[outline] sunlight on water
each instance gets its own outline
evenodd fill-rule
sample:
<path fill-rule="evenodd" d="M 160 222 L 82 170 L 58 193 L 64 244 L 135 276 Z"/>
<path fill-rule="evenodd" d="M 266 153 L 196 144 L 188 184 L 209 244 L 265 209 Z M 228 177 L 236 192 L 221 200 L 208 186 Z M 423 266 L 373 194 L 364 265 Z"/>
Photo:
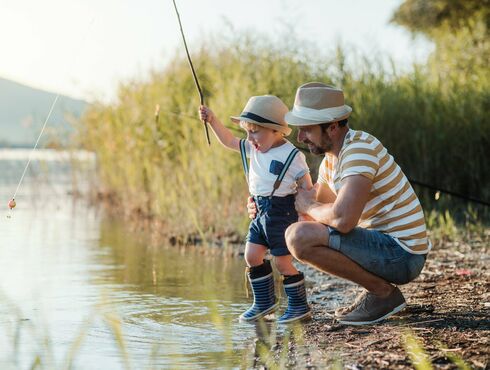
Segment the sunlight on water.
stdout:
<path fill-rule="evenodd" d="M 49 350 L 53 352 L 54 366 L 62 364 L 77 336 L 85 331 L 86 337 L 74 361 L 77 368 L 123 368 L 122 356 L 111 329 L 103 319 L 103 313 L 108 311 L 120 318 L 130 365 L 134 368 L 144 368 L 150 364 L 157 366 L 183 366 L 190 368 L 239 367 L 243 350 L 249 347 L 256 335 L 255 327 L 238 323 L 237 317 L 250 304 L 243 289 L 243 273 L 244 263 L 241 259 L 205 254 L 200 247 L 183 249 L 175 247 L 151 246 L 144 232 L 132 232 L 121 222 L 104 217 L 101 211 L 90 206 L 83 199 L 72 196 L 72 179 L 68 157 L 56 162 L 53 153 L 43 153 L 34 161 L 16 198 L 18 205 L 7 219 L 6 204 L 12 195 L 27 159 L 25 155 L 4 152 L 0 159 L 0 201 L 4 204 L 0 225 L 0 301 L 13 303 L 0 305 L 0 327 L 6 335 L 1 335 L 0 346 L 5 349 L 0 358 L 1 368 L 17 367 L 24 368 L 31 366 L 37 353 L 46 353 L 42 343 L 43 336 L 49 336 Z M 77 188 L 86 190 L 90 184 L 77 181 Z M 216 315 L 226 324 L 224 330 L 217 324 Z M 21 327 L 19 339 L 14 338 Z"/>

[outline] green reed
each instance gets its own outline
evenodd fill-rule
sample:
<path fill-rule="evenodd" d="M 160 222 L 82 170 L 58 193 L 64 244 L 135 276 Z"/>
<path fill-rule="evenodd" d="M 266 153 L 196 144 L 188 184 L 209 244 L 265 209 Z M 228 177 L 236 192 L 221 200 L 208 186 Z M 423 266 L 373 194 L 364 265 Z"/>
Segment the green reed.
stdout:
<path fill-rule="evenodd" d="M 302 46 L 300 41 L 279 44 L 255 35 L 239 35 L 226 41 L 210 40 L 203 42 L 201 49 L 194 51 L 193 58 L 205 96 L 205 101 L 230 128 L 243 135 L 228 119 L 230 115 L 239 113 L 250 96 L 262 94 L 276 94 L 292 107 L 296 88 L 304 82 L 316 80 L 333 84 L 344 89 L 347 102 L 354 110 L 350 121 L 351 127 L 368 131 L 378 137 L 395 157 L 410 178 L 490 200 L 490 173 L 486 155 L 490 142 L 490 121 L 487 114 L 490 101 L 488 72 L 482 71 L 478 80 L 463 81 L 457 76 L 435 77 L 428 68 L 417 66 L 409 73 L 398 72 L 393 64 L 390 69 L 374 58 L 350 57 L 340 47 L 333 53 Z M 82 119 L 78 138 L 83 146 L 97 153 L 100 184 L 98 190 L 110 195 L 126 214 L 141 214 L 161 220 L 165 230 L 184 239 L 191 234 L 203 238 L 245 231 L 247 221 L 245 210 L 247 191 L 238 154 L 222 148 L 213 136 L 211 148 L 207 148 L 202 125 L 197 118 L 198 98 L 186 59 L 178 52 L 163 70 L 150 71 L 145 81 L 128 81 L 120 85 L 117 101 L 111 104 L 95 103 Z M 427 209 L 434 207 L 433 192 L 422 189 L 417 189 Z M 308 156 L 314 177 L 321 158 Z M 161 105 L 158 121 L 154 114 L 156 104 Z"/>
<path fill-rule="evenodd" d="M 402 335 L 402 341 L 406 352 L 412 364 L 416 370 L 429 370 L 433 369 L 430 357 L 427 353 L 421 340 L 411 331 L 407 330 Z M 454 353 L 443 344 L 439 342 L 436 344 L 437 350 L 441 352 L 455 365 L 457 369 L 466 370 L 470 369 L 470 367 L 458 354 Z"/>

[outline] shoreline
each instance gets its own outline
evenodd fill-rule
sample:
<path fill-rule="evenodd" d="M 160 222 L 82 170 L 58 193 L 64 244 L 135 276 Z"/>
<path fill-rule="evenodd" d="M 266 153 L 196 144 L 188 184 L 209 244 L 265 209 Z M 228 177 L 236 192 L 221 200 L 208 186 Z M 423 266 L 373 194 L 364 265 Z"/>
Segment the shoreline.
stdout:
<path fill-rule="evenodd" d="M 490 229 L 486 229 L 481 236 L 472 236 L 470 241 L 447 242 L 438 241 L 429 253 L 426 264 L 420 276 L 410 283 L 400 287 L 407 300 L 407 308 L 381 323 L 369 326 L 344 326 L 333 322 L 332 313 L 337 307 L 351 303 L 360 291 L 359 287 L 348 281 L 324 274 L 308 266 L 296 263 L 300 270 L 305 273 L 308 299 L 312 309 L 313 319 L 303 324 L 303 345 L 297 346 L 293 342 L 288 344 L 288 359 L 296 365 L 302 364 L 308 368 L 315 368 L 316 363 L 345 366 L 352 369 L 371 368 L 387 368 L 406 369 L 414 367 L 406 350 L 408 336 L 419 341 L 429 360 L 438 368 L 454 368 L 460 359 L 473 368 L 486 369 L 490 356 L 490 269 L 486 266 L 490 261 Z M 202 254 L 217 254 L 240 259 L 243 255 L 244 244 L 239 234 L 217 235 L 204 242 L 199 235 L 189 235 L 185 237 L 176 237 L 162 231 L 166 223 L 153 217 L 144 216 L 141 210 L 124 210 L 125 218 L 132 228 L 149 233 L 151 242 L 157 244 L 167 243 L 180 248 L 199 248 Z M 99 192 L 96 198 L 97 202 L 101 201 L 111 217 L 121 216 L 121 208 L 116 200 Z M 282 357 L 282 342 L 271 343 L 259 338 L 253 346 L 265 346 L 276 359 Z M 260 368 L 264 363 L 259 351 L 255 348 L 255 362 Z"/>

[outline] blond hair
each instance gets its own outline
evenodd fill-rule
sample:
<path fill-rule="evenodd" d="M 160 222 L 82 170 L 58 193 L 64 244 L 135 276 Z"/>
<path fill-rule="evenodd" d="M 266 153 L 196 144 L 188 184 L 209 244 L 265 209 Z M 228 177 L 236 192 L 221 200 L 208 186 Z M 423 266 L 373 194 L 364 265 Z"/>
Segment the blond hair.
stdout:
<path fill-rule="evenodd" d="M 257 130 L 260 126 L 254 123 L 249 122 L 245 121 L 240 121 L 240 125 L 243 129 L 248 130 Z"/>
<path fill-rule="evenodd" d="M 246 130 L 256 130 L 260 128 L 263 129 L 267 129 L 271 130 L 275 132 L 279 132 L 283 135 L 281 136 L 286 136 L 285 134 L 281 132 L 268 127 L 261 126 L 257 124 L 250 122 L 244 121 L 240 121 L 240 123 L 239 123 L 242 128 Z"/>

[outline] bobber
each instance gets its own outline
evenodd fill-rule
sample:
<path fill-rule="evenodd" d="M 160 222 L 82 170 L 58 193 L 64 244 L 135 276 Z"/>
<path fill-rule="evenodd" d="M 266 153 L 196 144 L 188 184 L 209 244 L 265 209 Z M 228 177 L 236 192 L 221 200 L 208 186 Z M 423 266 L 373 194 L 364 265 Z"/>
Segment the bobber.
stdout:
<path fill-rule="evenodd" d="M 14 199 L 13 199 L 12 199 L 8 202 L 8 206 L 11 211 L 14 207 L 15 209 L 16 203 Z"/>

